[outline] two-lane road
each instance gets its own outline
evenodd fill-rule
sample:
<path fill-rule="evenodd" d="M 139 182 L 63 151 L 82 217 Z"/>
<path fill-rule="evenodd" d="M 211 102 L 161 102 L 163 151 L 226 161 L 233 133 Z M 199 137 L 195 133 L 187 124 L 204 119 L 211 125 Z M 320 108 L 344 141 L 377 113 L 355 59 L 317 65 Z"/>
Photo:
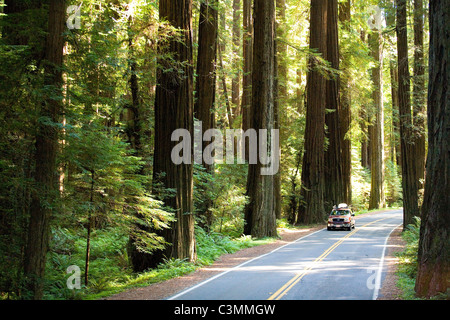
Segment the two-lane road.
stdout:
<path fill-rule="evenodd" d="M 402 223 L 402 210 L 379 213 L 356 218 L 356 228 L 351 231 L 328 231 L 324 229 L 311 234 L 262 256 L 258 257 L 200 283 L 173 296 L 169 300 L 278 300 L 282 299 L 295 300 L 307 299 L 312 300 L 316 299 L 325 300 L 347 299 L 369 300 L 377 298 L 380 285 L 384 277 L 383 263 L 387 240 L 391 232 Z"/>

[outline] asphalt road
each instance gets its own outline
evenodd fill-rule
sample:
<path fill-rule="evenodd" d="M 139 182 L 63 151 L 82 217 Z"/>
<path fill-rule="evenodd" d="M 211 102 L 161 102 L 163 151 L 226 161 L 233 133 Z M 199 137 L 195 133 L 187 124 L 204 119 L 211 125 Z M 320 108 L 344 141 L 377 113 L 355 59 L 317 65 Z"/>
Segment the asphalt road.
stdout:
<path fill-rule="evenodd" d="M 378 297 L 379 289 L 384 277 L 384 257 L 387 240 L 391 232 L 402 223 L 402 210 L 379 213 L 362 217 L 356 217 L 356 228 L 351 231 L 328 231 L 324 229 L 311 234 L 262 256 L 255 258 L 172 296 L 168 300 L 323 300 L 372 300 Z"/>

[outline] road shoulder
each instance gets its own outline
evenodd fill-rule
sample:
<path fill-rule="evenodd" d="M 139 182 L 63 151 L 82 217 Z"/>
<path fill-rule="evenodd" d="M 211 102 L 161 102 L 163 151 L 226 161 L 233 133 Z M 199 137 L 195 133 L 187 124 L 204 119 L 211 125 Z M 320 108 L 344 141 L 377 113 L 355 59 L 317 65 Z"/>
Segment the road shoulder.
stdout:
<path fill-rule="evenodd" d="M 388 240 L 386 252 L 384 261 L 385 265 L 385 269 L 386 275 L 382 284 L 377 300 L 401 300 L 402 290 L 397 286 L 398 278 L 396 273 L 399 265 L 399 260 L 395 253 L 404 250 L 406 244 L 401 235 L 403 226 L 399 226 L 392 232 Z"/>

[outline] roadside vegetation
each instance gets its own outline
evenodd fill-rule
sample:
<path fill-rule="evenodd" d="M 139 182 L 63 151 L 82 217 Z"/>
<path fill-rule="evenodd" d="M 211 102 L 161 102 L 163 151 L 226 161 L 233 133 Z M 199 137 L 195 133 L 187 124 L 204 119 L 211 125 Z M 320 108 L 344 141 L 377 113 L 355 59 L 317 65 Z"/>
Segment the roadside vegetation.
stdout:
<path fill-rule="evenodd" d="M 253 239 L 249 236 L 243 236 L 235 238 L 216 232 L 207 233 L 201 227 L 196 227 L 197 252 L 198 256 L 196 263 L 178 259 L 166 259 L 156 268 L 140 273 L 134 273 L 130 265 L 126 251 L 128 235 L 116 233 L 111 230 L 97 230 L 91 245 L 93 249 L 91 255 L 90 278 L 89 287 L 82 284 L 80 290 L 71 290 L 67 288 L 66 282 L 69 276 L 65 269 L 67 265 L 83 265 L 85 257 L 85 240 L 73 241 L 80 238 L 66 229 L 59 229 L 54 232 L 54 237 L 58 239 L 59 253 L 52 253 L 48 260 L 48 267 L 49 273 L 45 299 L 99 299 L 132 288 L 146 286 L 190 273 L 201 267 L 214 263 L 221 255 L 235 252 L 246 248 L 271 243 L 278 238 L 271 238 Z M 285 228 L 289 227 L 281 221 L 280 227 Z"/>
<path fill-rule="evenodd" d="M 406 230 L 401 234 L 406 243 L 404 250 L 397 253 L 399 260 L 399 266 L 397 272 L 398 278 L 397 285 L 402 291 L 401 299 L 406 300 L 421 300 L 416 295 L 415 288 L 418 266 L 418 253 L 420 234 L 421 219 L 416 216 L 414 224 L 407 225 Z M 446 300 L 450 299 L 450 291 L 445 294 L 440 294 L 431 298 L 431 299 L 442 300 Z"/>

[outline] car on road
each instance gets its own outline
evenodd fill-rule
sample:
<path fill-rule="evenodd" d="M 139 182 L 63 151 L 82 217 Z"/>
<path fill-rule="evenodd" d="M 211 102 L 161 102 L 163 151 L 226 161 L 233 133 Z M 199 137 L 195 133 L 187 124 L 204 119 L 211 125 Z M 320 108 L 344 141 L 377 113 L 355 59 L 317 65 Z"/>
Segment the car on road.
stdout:
<path fill-rule="evenodd" d="M 350 230 L 355 228 L 355 215 L 347 204 L 343 203 L 336 206 L 334 206 L 328 218 L 327 229 L 328 230 L 345 229 L 350 231 Z"/>

